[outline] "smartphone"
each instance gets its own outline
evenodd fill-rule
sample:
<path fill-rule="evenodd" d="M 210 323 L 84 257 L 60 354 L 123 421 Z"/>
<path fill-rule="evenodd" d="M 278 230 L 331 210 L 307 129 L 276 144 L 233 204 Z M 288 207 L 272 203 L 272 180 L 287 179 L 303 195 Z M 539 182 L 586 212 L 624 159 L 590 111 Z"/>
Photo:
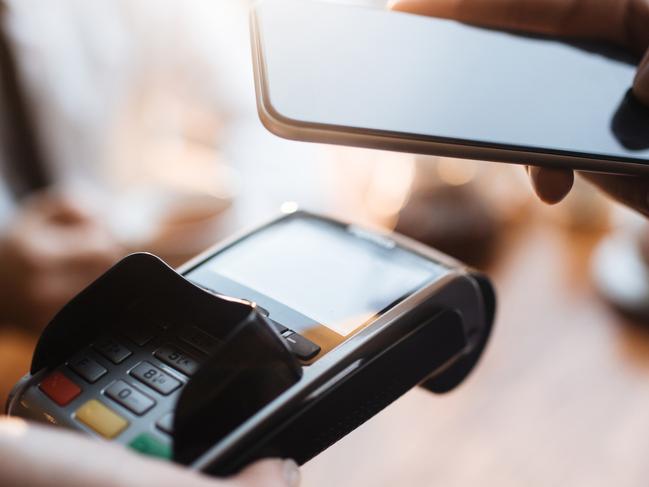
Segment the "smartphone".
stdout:
<path fill-rule="evenodd" d="M 228 474 L 261 457 L 289 457 L 303 464 L 419 383 L 436 392 L 446 392 L 460 383 L 474 367 L 486 345 L 493 322 L 495 299 L 488 279 L 439 252 L 395 234 L 378 232 L 303 211 L 281 217 L 207 251 L 175 272 L 151 254 L 135 254 L 124 259 L 75 298 L 52 320 L 38 343 L 30 371 L 13 390 L 7 406 L 7 413 L 49 423 L 129 446 L 139 452 L 171 460 L 208 473 Z"/>
<path fill-rule="evenodd" d="M 379 9 L 303 0 L 264 0 L 255 5 L 250 18 L 258 111 L 264 125 L 275 134 L 292 139 L 454 157 L 616 173 L 645 174 L 649 173 L 649 110 L 634 98 L 631 89 L 638 60 L 611 48 L 486 29 L 456 22 Z"/>

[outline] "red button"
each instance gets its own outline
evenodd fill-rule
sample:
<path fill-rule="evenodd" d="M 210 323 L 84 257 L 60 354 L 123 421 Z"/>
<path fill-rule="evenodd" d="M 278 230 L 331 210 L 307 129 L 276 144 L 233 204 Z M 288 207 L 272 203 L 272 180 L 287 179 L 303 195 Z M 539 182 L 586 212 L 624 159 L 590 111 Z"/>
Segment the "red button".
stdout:
<path fill-rule="evenodd" d="M 81 393 L 81 388 L 61 372 L 56 371 L 47 376 L 39 385 L 40 389 L 51 399 L 59 405 L 64 406 L 68 404 Z"/>

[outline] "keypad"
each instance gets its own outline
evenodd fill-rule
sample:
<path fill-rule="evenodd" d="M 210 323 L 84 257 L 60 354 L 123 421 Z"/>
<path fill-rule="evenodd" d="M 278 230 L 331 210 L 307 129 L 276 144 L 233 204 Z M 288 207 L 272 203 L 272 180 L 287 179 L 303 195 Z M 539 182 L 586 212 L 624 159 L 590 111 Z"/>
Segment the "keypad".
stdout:
<path fill-rule="evenodd" d="M 122 362 L 131 355 L 132 352 L 129 349 L 113 339 L 107 338 L 95 343 L 93 346 L 100 354 L 115 364 L 118 364 Z"/>
<path fill-rule="evenodd" d="M 189 323 L 172 327 L 167 323 L 148 318 L 123 324 L 115 337 L 104 337 L 74 357 L 62 367 L 45 378 L 39 385 L 41 391 L 60 406 L 72 405 L 74 419 L 104 438 L 124 437 L 131 448 L 142 453 L 163 458 L 171 458 L 170 436 L 173 432 L 173 408 L 185 380 L 197 372 L 204 357 L 213 353 L 222 343 L 219 339 L 197 326 Z M 269 319 L 295 355 L 301 360 L 309 360 L 319 353 L 320 347 L 284 326 Z M 135 431 L 124 433 L 129 428 Z"/>
<path fill-rule="evenodd" d="M 161 394 L 165 395 L 169 394 L 181 386 L 181 382 L 152 364 L 146 361 L 139 364 L 133 369 L 130 372 L 131 377 L 132 376 Z"/>
<path fill-rule="evenodd" d="M 93 384 L 107 373 L 107 369 L 93 359 L 87 356 L 83 356 L 68 363 L 69 367 L 86 381 Z"/>
<path fill-rule="evenodd" d="M 105 394 L 117 403 L 138 415 L 142 415 L 152 408 L 156 403 L 153 399 L 138 390 L 129 384 L 122 380 L 118 380 L 112 384 L 106 389 Z"/>
<path fill-rule="evenodd" d="M 166 344 L 154 352 L 154 356 L 163 362 L 175 369 L 188 376 L 194 375 L 199 366 L 198 361 L 175 346 L 171 344 Z"/>

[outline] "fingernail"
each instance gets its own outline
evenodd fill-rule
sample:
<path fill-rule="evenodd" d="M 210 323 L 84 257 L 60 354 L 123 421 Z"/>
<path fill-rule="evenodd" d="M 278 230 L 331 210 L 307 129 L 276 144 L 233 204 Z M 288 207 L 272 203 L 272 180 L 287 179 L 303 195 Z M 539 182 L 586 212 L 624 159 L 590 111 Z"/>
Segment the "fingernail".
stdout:
<path fill-rule="evenodd" d="M 571 190 L 574 180 L 573 175 L 571 171 L 535 167 L 531 167 L 529 171 L 531 181 L 535 191 L 541 200 L 548 204 L 555 204 L 563 200 Z"/>
<path fill-rule="evenodd" d="M 634 92 L 637 97 L 645 104 L 649 104 L 649 50 L 648 50 L 638 69 L 634 82 Z"/>
<path fill-rule="evenodd" d="M 287 487 L 295 487 L 299 486 L 300 482 L 300 472 L 298 466 L 294 460 L 290 459 L 286 459 L 283 464 L 283 472 Z"/>

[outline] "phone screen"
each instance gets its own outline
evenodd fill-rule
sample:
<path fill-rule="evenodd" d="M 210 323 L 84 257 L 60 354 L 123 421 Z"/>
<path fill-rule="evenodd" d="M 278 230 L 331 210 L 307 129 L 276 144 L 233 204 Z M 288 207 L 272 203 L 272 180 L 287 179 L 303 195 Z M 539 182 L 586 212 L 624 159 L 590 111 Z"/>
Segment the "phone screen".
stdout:
<path fill-rule="evenodd" d="M 479 28 L 455 22 L 375 9 L 293 0 L 267 0 L 256 8 L 256 23 L 263 61 L 267 101 L 273 112 L 296 125 L 319 127 L 339 127 L 461 143 L 599 159 L 649 163 L 649 109 L 637 102 L 630 93 L 637 62 L 618 51 L 597 49 L 590 46 Z"/>

